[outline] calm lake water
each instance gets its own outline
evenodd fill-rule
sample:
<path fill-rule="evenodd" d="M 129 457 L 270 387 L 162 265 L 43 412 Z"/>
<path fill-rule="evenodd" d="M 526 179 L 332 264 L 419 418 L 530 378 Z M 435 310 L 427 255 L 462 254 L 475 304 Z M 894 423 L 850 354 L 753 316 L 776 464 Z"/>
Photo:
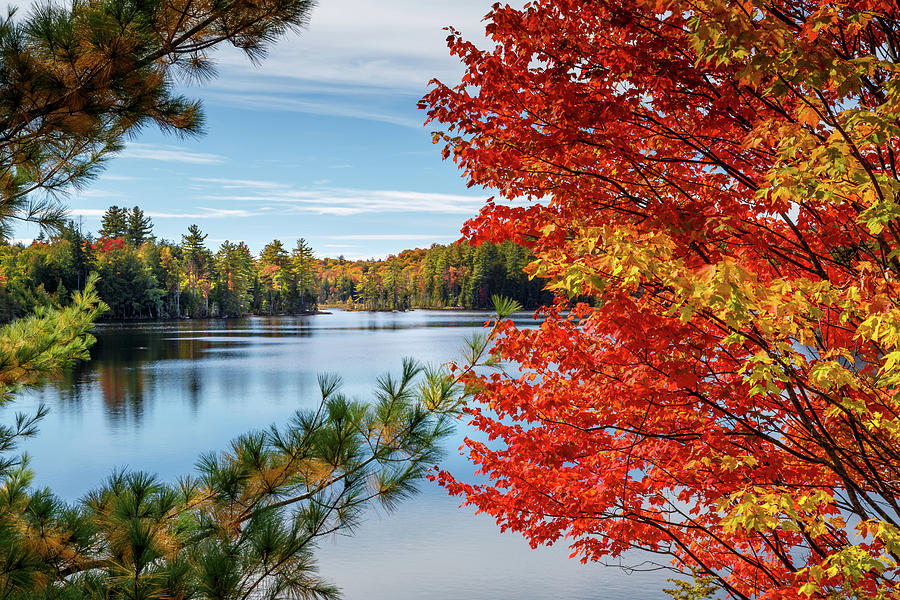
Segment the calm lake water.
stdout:
<path fill-rule="evenodd" d="M 118 467 L 155 472 L 168 481 L 191 470 L 198 454 L 223 447 L 243 431 L 287 420 L 295 410 L 318 404 L 317 373 L 334 372 L 343 377 L 348 395 L 366 399 L 378 374 L 398 370 L 403 356 L 437 364 L 456 358 L 465 336 L 482 327 L 489 315 L 473 312 L 417 311 L 406 313 L 335 312 L 325 315 L 99 326 L 92 360 L 36 392 L 29 392 L 1 416 L 8 418 L 13 409 L 29 411 L 42 401 L 52 409 L 38 436 L 25 444 L 39 486 L 47 485 L 64 498 L 74 501 Z M 621 570 L 569 560 L 566 546 L 533 550 L 517 534 L 501 534 L 491 518 L 459 506 L 460 501 L 431 483 L 394 513 L 372 512 L 355 535 L 324 542 L 319 552 L 321 572 L 343 588 L 346 600 L 660 599 L 667 574 L 659 572 L 626 573 Z M 456 451 L 465 435 L 478 435 L 462 426 L 447 444 L 448 454 L 443 465 L 462 479 L 472 479 L 474 468 Z"/>

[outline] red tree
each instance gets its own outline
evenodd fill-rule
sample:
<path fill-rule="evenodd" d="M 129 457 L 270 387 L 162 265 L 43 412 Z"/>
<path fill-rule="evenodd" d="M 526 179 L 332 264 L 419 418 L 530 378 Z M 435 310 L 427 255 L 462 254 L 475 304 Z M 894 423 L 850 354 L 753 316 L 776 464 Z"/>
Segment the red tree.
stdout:
<path fill-rule="evenodd" d="M 454 88 L 437 82 L 423 101 L 431 122 L 448 126 L 435 137 L 471 181 L 498 194 L 464 230 L 473 240 L 513 240 L 535 251 L 529 272 L 550 278 L 561 299 L 536 331 L 505 325 L 494 355 L 519 364 L 518 372 L 485 374 L 469 414 L 492 443 L 467 442 L 472 458 L 492 482 L 469 486 L 442 472 L 444 485 L 538 545 L 567 537 L 583 560 L 595 560 L 636 547 L 671 555 L 677 568 L 710 577 L 732 597 L 872 597 L 895 594 L 900 545 L 900 404 L 897 399 L 900 355 L 900 233 L 896 152 L 900 138 L 900 11 L 887 2 L 615 0 L 538 0 L 520 10 L 496 4 L 486 21 L 493 47 L 483 51 L 451 31 L 448 47 L 467 67 L 462 82 Z M 571 296 L 586 300 L 567 312 Z"/>

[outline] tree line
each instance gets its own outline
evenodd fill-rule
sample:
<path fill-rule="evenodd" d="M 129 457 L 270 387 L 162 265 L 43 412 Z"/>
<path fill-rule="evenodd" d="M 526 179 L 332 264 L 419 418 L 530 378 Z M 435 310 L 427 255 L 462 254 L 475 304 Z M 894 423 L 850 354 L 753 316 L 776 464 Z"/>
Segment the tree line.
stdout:
<path fill-rule="evenodd" d="M 328 304 L 353 303 L 369 310 L 404 310 L 414 308 L 469 308 L 482 309 L 491 307 L 491 297 L 498 294 L 514 299 L 524 306 L 533 307 L 550 301 L 551 295 L 544 290 L 544 280 L 529 278 L 524 269 L 533 257 L 527 249 L 511 242 L 492 243 L 488 242 L 475 246 L 462 241 L 447 245 L 434 244 L 427 249 L 405 250 L 384 260 L 347 261 L 340 257 L 323 259 L 317 263 L 319 299 Z"/>
<path fill-rule="evenodd" d="M 152 220 L 139 208 L 110 207 L 104 214 L 97 234 L 85 233 L 73 222 L 66 223 L 53 236 L 37 238 L 31 245 L 9 244 L 0 246 L 0 317 L 6 321 L 32 312 L 36 307 L 68 303 L 74 292 L 82 289 L 90 272 L 98 273 L 97 293 L 110 307 L 107 318 L 120 320 L 189 317 L 230 317 L 246 315 L 297 314 L 315 311 L 320 304 L 334 304 L 374 310 L 402 310 L 420 307 L 488 308 L 491 295 L 499 293 L 516 299 L 531 307 L 546 299 L 540 281 L 530 280 L 523 270 L 531 258 L 527 249 L 509 242 L 472 246 L 468 244 L 434 245 L 428 249 L 406 250 L 385 260 L 347 260 L 343 258 L 316 258 L 309 244 L 301 237 L 290 250 L 279 240 L 273 240 L 255 257 L 244 242 L 223 241 L 214 252 L 204 243 L 208 235 L 192 224 L 176 243 L 154 237 Z"/>

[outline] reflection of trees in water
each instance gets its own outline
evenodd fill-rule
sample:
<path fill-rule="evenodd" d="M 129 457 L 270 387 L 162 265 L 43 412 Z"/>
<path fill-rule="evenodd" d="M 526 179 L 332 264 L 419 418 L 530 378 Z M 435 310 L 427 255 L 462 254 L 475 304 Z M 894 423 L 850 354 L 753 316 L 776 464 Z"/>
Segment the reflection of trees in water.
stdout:
<path fill-rule="evenodd" d="M 176 322 L 101 326 L 95 333 L 98 341 L 91 350 L 92 361 L 79 364 L 50 383 L 55 390 L 51 404 L 76 410 L 92 398 L 102 401 L 105 413 L 116 423 L 140 422 L 154 402 L 171 400 L 171 396 L 164 398 L 158 392 L 167 388 L 196 413 L 208 397 L 225 398 L 235 403 L 276 401 L 306 407 L 317 400 L 299 396 L 297 390 L 316 389 L 315 374 L 301 367 L 308 359 L 311 346 L 284 344 L 279 341 L 317 336 L 334 338 L 334 345 L 344 344 L 344 336 L 355 330 L 383 331 L 427 327 L 433 324 L 427 320 L 411 318 L 416 315 L 363 314 L 355 313 L 349 323 L 340 322 L 338 327 L 325 327 L 321 317 L 253 317 L 244 319 Z M 476 320 L 479 326 L 484 319 L 474 315 L 442 315 L 437 321 L 440 326 L 467 325 Z M 270 359 L 297 363 L 295 368 L 271 368 Z M 339 372 L 346 368 L 338 362 L 332 368 Z M 170 361 L 185 361 L 173 366 Z M 266 398 L 253 397 L 261 392 Z"/>
<path fill-rule="evenodd" d="M 212 341 L 179 335 L 185 329 L 179 326 L 175 332 L 171 329 L 139 328 L 105 328 L 99 332 L 98 341 L 92 351 L 92 359 L 89 364 L 81 365 L 60 382 L 61 387 L 78 387 L 91 373 L 95 373 L 99 382 L 105 408 L 109 417 L 117 421 L 125 419 L 141 420 L 147 403 L 152 400 L 152 391 L 156 386 L 156 370 L 148 367 L 154 363 L 170 360 L 196 361 L 202 358 L 213 345 Z M 186 374 L 186 396 L 195 410 L 201 402 L 199 369 L 194 367 Z"/>
<path fill-rule="evenodd" d="M 201 379 L 200 370 L 194 364 L 188 371 L 185 378 L 187 395 L 191 407 L 194 412 L 196 412 L 200 406 L 202 397 L 201 396 Z"/>
<path fill-rule="evenodd" d="M 99 365 L 97 370 L 104 404 L 107 416 L 115 422 L 121 422 L 129 420 L 139 423 L 143 417 L 144 403 L 145 379 L 152 379 L 153 375 L 135 366 L 129 366 L 121 364 L 113 365 Z"/>

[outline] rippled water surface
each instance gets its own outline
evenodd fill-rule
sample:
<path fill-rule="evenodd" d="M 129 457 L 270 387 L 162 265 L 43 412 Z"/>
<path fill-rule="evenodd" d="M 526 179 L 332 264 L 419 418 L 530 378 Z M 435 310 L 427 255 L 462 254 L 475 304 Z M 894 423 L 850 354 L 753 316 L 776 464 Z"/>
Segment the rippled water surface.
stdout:
<path fill-rule="evenodd" d="M 379 373 L 397 371 L 404 356 L 437 363 L 456 358 L 465 336 L 482 326 L 488 315 L 471 312 L 417 311 L 406 313 L 369 313 L 336 311 L 324 315 L 99 326 L 92 360 L 61 379 L 23 397 L 14 408 L 25 411 L 44 401 L 51 409 L 38 436 L 25 444 L 40 485 L 48 485 L 66 499 L 77 499 L 117 467 L 151 471 L 170 481 L 190 471 L 199 453 L 223 448 L 238 433 L 287 420 L 296 409 L 318 404 L 316 374 L 327 371 L 342 375 L 347 393 L 365 399 Z M 643 599 L 661 599 L 666 575 L 659 572 L 633 573 L 569 560 L 566 546 L 533 550 L 516 534 L 500 534 L 492 519 L 464 507 L 430 483 L 421 494 L 405 502 L 395 514 L 372 513 L 355 535 L 324 542 L 319 552 L 322 573 L 339 584 L 348 600 Z M 465 435 L 478 435 L 463 428 L 447 444 L 449 452 L 444 465 L 462 479 L 472 479 L 473 468 L 456 450 Z"/>

